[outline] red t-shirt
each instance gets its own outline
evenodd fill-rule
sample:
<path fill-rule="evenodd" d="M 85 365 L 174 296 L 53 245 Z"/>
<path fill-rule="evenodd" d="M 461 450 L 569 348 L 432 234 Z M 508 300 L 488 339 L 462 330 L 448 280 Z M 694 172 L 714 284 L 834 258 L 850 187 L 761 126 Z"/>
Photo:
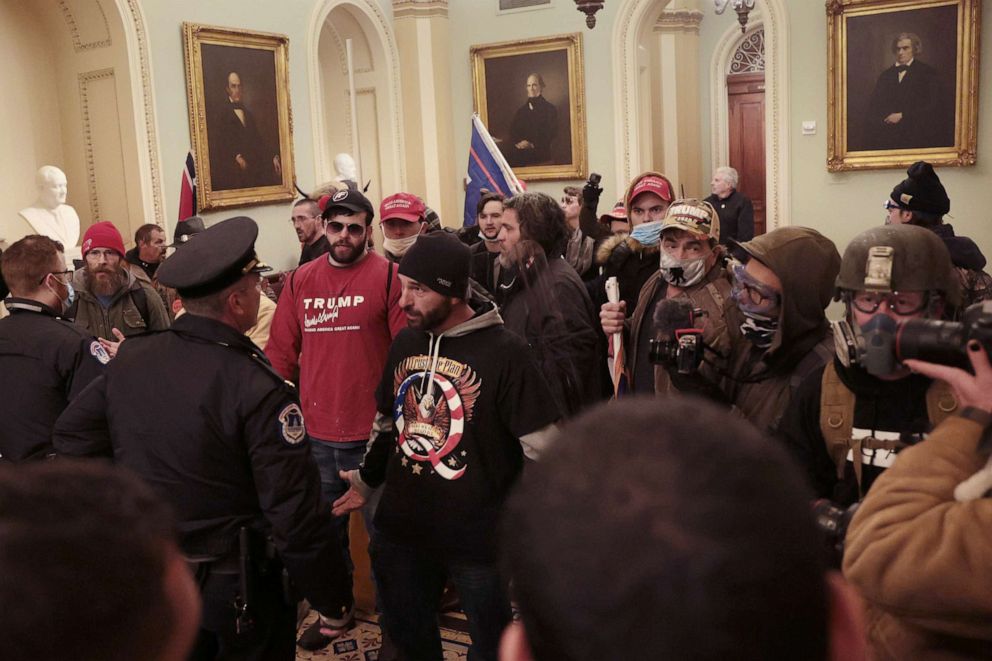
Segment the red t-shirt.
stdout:
<path fill-rule="evenodd" d="M 399 305 L 400 285 L 395 267 L 381 256 L 370 252 L 359 263 L 346 267 L 332 266 L 326 257 L 316 259 L 298 268 L 288 279 L 279 299 L 265 352 L 275 369 L 285 378 L 298 383 L 306 426 L 310 435 L 318 440 L 344 442 L 368 438 L 376 411 L 375 394 L 392 338 L 407 324 Z M 387 280 L 392 278 L 387 301 Z"/>

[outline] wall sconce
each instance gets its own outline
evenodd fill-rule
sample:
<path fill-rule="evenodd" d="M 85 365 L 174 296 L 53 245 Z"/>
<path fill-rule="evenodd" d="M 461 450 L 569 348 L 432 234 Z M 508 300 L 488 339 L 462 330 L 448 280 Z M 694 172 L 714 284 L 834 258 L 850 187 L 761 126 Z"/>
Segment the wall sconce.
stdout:
<path fill-rule="evenodd" d="M 718 15 L 723 13 L 729 4 L 733 7 L 738 16 L 738 20 L 741 26 L 742 34 L 745 33 L 748 20 L 748 15 L 750 11 L 754 9 L 755 4 L 755 0 L 714 0 L 715 10 Z"/>
<path fill-rule="evenodd" d="M 596 23 L 595 13 L 604 7 L 605 0 L 574 0 L 578 10 L 586 14 L 586 23 L 588 28 L 591 29 L 595 27 Z"/>

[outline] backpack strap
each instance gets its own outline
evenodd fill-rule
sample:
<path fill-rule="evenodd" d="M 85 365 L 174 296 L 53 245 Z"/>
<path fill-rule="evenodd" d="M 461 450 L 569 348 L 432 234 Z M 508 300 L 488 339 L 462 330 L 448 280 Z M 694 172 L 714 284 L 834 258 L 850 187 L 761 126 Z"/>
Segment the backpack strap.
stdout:
<path fill-rule="evenodd" d="M 836 468 L 838 480 L 843 478 L 848 451 L 850 450 L 856 397 L 841 381 L 836 371 L 834 363 L 831 361 L 825 366 L 821 380 L 820 413 L 820 430 L 825 442 L 827 450 Z M 856 470 L 860 461 L 859 457 L 855 460 Z"/>
<path fill-rule="evenodd" d="M 392 260 L 388 260 L 387 276 L 385 293 L 386 295 L 386 303 L 388 307 L 392 283 L 392 277 L 394 268 L 394 264 Z"/>
<path fill-rule="evenodd" d="M 944 420 L 952 415 L 958 408 L 958 404 L 949 385 L 944 381 L 938 380 L 934 380 L 928 389 L 926 395 L 926 402 L 928 418 L 931 425 L 931 429 L 934 428 Z"/>
<path fill-rule="evenodd" d="M 129 296 L 139 313 L 147 328 L 150 328 L 149 322 L 150 316 L 146 291 L 139 281 L 138 289 L 129 290 Z"/>

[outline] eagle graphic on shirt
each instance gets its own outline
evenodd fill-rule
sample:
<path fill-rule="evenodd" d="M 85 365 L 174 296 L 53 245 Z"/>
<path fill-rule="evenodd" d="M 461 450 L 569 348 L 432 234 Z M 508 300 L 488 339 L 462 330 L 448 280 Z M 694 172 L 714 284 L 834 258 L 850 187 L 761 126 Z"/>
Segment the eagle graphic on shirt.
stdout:
<path fill-rule="evenodd" d="M 407 460 L 429 463 L 434 472 L 447 480 L 456 480 L 463 476 L 467 467 L 464 452 L 454 452 L 463 438 L 466 423 L 471 421 L 482 382 L 474 370 L 463 363 L 445 358 L 434 359 L 426 355 L 409 356 L 399 363 L 394 372 L 394 388 L 395 396 L 393 414 L 397 432 L 397 444 Z M 421 468 L 415 464 L 413 471 L 419 475 Z"/>

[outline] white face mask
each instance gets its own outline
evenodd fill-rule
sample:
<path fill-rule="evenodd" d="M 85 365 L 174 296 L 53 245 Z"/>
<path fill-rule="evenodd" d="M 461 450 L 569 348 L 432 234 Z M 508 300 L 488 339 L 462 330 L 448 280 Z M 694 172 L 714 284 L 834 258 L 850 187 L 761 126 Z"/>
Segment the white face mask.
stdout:
<path fill-rule="evenodd" d="M 420 235 L 420 233 L 406 238 L 398 239 L 384 238 L 383 245 L 384 249 L 393 255 L 399 257 L 404 255 L 407 250 L 411 247 Z"/>
<path fill-rule="evenodd" d="M 701 282 L 706 273 L 706 256 L 694 259 L 681 260 L 674 257 L 662 248 L 660 258 L 660 268 L 663 278 L 670 284 L 682 288 L 692 286 Z"/>

